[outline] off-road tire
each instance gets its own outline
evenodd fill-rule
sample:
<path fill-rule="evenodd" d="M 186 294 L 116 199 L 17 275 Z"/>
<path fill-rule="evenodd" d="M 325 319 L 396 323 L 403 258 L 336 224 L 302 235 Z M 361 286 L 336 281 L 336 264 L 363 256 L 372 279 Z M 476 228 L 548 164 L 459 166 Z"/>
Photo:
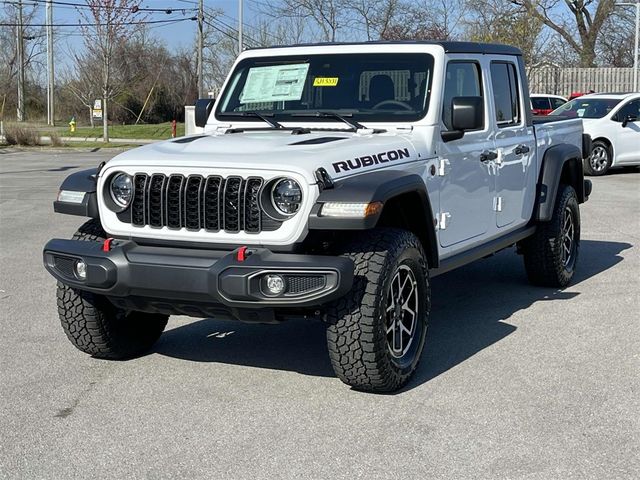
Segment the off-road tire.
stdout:
<path fill-rule="evenodd" d="M 522 250 L 526 271 L 530 282 L 535 285 L 563 288 L 569 284 L 573 277 L 578 258 L 580 239 L 580 214 L 576 192 L 572 186 L 560 184 L 552 218 L 549 222 L 539 224 L 535 234 L 522 242 Z M 573 240 L 569 261 L 563 254 L 565 232 L 563 228 L 566 214 L 571 214 L 573 225 Z"/>
<path fill-rule="evenodd" d="M 395 228 L 381 228 L 369 232 L 361 238 L 351 241 L 341 249 L 340 254 L 355 261 L 354 282 L 351 292 L 335 302 L 328 308 L 327 319 L 330 325 L 327 330 L 328 349 L 333 369 L 340 380 L 358 390 L 383 393 L 397 390 L 404 386 L 417 368 L 424 347 L 430 306 L 430 288 L 427 263 L 421 243 L 413 233 Z M 413 273 L 418 291 L 416 329 L 412 355 L 402 362 L 393 356 L 387 342 L 386 311 L 390 286 L 396 272 L 408 266 Z"/>
<path fill-rule="evenodd" d="M 600 140 L 597 141 L 593 142 L 591 154 L 583 161 L 584 169 L 585 174 L 591 176 L 601 176 L 607 174 L 611 166 L 613 158 L 611 147 L 606 143 Z M 600 163 L 596 165 L 594 156 L 596 156 Z"/>
<path fill-rule="evenodd" d="M 57 289 L 57 302 L 59 317 L 63 328 L 68 338 L 74 346 L 83 352 L 98 358 L 111 359 L 115 360 L 132 358 L 148 351 L 161 335 L 169 318 L 163 315 L 123 310 L 115 307 L 108 299 L 100 295 L 75 289 L 58 282 Z M 76 240 L 102 242 L 106 236 L 98 220 L 89 220 L 71 237 Z"/>

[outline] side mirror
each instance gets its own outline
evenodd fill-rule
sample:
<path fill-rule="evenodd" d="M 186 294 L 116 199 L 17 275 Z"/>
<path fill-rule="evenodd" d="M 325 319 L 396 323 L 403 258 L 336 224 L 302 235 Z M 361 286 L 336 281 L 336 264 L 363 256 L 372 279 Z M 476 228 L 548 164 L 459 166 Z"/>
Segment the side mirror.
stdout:
<path fill-rule="evenodd" d="M 622 122 L 622 127 L 624 128 L 630 123 L 638 121 L 638 117 L 632 115 L 628 115 Z"/>
<path fill-rule="evenodd" d="M 481 129 L 484 123 L 484 102 L 482 97 L 476 96 L 470 96 L 466 97 L 456 97 L 452 99 L 451 110 L 451 119 L 452 131 L 442 132 L 442 139 L 446 142 L 462 138 L 465 131 Z"/>
<path fill-rule="evenodd" d="M 195 123 L 197 127 L 204 127 L 206 124 L 211 112 L 215 102 L 215 99 L 208 99 L 198 99 L 195 104 Z"/>

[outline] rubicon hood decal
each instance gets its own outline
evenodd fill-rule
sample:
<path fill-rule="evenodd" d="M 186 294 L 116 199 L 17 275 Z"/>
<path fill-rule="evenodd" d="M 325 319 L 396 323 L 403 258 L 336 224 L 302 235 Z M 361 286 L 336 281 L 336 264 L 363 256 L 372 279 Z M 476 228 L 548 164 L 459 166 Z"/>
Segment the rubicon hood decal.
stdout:
<path fill-rule="evenodd" d="M 303 136 L 292 136 L 291 132 L 273 131 L 239 133 L 231 135 L 201 135 L 194 141 L 168 141 L 155 143 L 122 153 L 108 163 L 111 168 L 118 166 L 125 168 L 134 167 L 139 171 L 152 172 L 162 167 L 180 173 L 187 170 L 209 173 L 224 169 L 229 174 L 244 176 L 261 175 L 266 171 L 272 171 L 297 173 L 305 178 L 308 184 L 316 184 L 315 171 L 320 167 L 325 168 L 334 179 L 414 161 L 420 158 L 411 140 L 411 133 L 403 134 L 392 132 L 380 134 L 366 134 L 350 132 L 338 132 L 329 136 L 324 131 L 312 132 Z M 337 139 L 327 142 L 327 138 Z"/>
<path fill-rule="evenodd" d="M 341 161 L 332 164 L 336 174 L 342 171 L 348 171 L 379 164 L 411 157 L 408 148 L 403 148 L 354 158 L 353 160 Z"/>

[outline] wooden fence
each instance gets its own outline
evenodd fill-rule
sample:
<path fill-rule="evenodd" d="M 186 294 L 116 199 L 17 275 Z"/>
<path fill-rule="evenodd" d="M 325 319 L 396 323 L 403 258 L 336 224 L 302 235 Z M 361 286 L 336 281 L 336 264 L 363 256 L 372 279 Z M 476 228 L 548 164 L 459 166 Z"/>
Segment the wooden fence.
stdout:
<path fill-rule="evenodd" d="M 528 73 L 530 92 L 535 93 L 543 93 L 567 96 L 573 92 L 587 92 L 591 90 L 598 92 L 633 92 L 633 68 L 555 68 L 545 67 L 543 68 L 531 68 Z"/>

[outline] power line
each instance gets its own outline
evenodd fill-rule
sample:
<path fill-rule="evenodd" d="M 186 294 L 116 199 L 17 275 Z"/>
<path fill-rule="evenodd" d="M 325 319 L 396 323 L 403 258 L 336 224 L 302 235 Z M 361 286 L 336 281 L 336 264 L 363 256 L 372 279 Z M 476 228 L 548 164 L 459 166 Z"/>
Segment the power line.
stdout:
<path fill-rule="evenodd" d="M 135 25 L 158 24 L 182 21 L 197 21 L 197 17 L 193 17 L 178 19 L 169 19 L 159 20 L 141 21 L 119 22 L 119 25 Z M 78 22 L 78 24 L 53 24 L 52 27 L 72 27 L 77 28 L 78 26 L 83 27 L 108 26 L 108 23 L 86 23 Z M 0 23 L 0 26 L 17 27 L 21 25 L 20 23 Z M 45 27 L 49 25 L 47 23 L 41 24 L 32 24 L 27 25 L 30 27 Z"/>
<path fill-rule="evenodd" d="M 159 7 L 154 8 L 133 6 L 132 7 L 112 6 L 104 6 L 100 5 L 92 6 L 85 3 L 81 3 L 67 2 L 59 0 L 52 0 L 51 3 L 55 5 L 68 6 L 76 8 L 94 9 L 125 10 L 130 11 L 134 13 L 139 12 L 161 12 L 170 14 L 177 10 L 180 11 L 197 11 L 197 8 L 189 8 Z M 27 3 L 34 5 L 45 4 L 49 0 L 27 0 Z M 11 1 L 5 1 L 1 3 L 16 3 Z"/>

